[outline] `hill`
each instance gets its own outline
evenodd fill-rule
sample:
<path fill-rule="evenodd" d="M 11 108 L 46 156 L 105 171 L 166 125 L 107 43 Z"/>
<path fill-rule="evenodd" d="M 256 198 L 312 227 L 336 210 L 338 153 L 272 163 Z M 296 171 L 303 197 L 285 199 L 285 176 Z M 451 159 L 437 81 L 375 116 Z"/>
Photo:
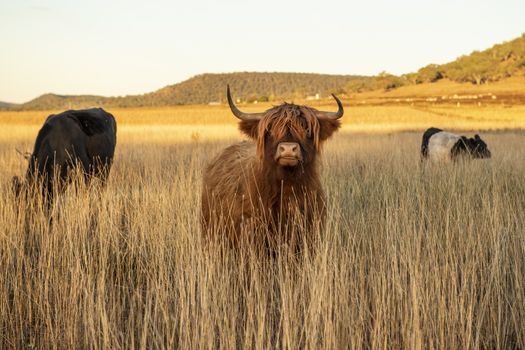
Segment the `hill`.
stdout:
<path fill-rule="evenodd" d="M 475 51 L 468 55 L 461 56 L 454 61 L 440 65 L 436 64 L 430 64 L 420 69 L 416 72 L 397 76 L 383 72 L 372 79 L 362 80 L 354 80 L 345 87 L 345 91 L 349 93 L 356 93 L 378 90 L 390 91 L 403 86 L 415 85 L 438 82 L 443 79 L 458 83 L 467 83 L 479 85 L 496 82 L 513 77 L 525 76 L 525 33 L 522 36 L 513 40 L 499 44 L 482 51 Z"/>
<path fill-rule="evenodd" d="M 68 109 L 80 107 L 97 106 L 104 105 L 110 98 L 101 96 L 85 95 L 58 95 L 49 93 L 40 96 L 30 101 L 18 106 L 18 109 L 29 110 L 40 110 L 63 109 Z"/>
<path fill-rule="evenodd" d="M 4 110 L 11 109 L 17 105 L 13 103 L 4 102 L 0 101 L 0 110 Z"/>
<path fill-rule="evenodd" d="M 248 102 L 258 101 L 265 102 L 269 101 L 296 98 L 303 99 L 316 94 L 326 96 L 333 92 L 342 93 L 346 85 L 357 79 L 365 81 L 370 78 L 361 76 L 316 74 L 308 73 L 265 73 L 243 72 L 241 73 L 209 74 L 199 75 L 177 84 L 167 86 L 151 93 L 118 97 L 107 97 L 86 95 L 74 96 L 46 94 L 19 106 L 18 109 L 29 110 L 35 110 L 81 108 L 90 106 L 119 107 L 163 106 L 193 104 L 206 104 L 225 101 L 225 85 L 230 84 L 236 99 Z"/>
<path fill-rule="evenodd" d="M 304 73 L 264 73 L 245 72 L 241 73 L 221 74 L 205 74 L 197 76 L 181 83 L 165 87 L 148 96 L 154 100 L 160 99 L 161 103 L 166 104 L 176 101 L 185 104 L 192 104 L 218 102 L 225 100 L 225 88 L 227 84 L 231 85 L 235 98 L 245 101 L 250 102 L 257 100 L 263 102 L 286 98 L 304 98 L 318 94 L 322 96 L 327 96 L 331 93 L 335 92 L 339 93 L 344 92 L 344 87 L 353 80 L 360 79 L 371 79 L 366 77 L 343 75 L 331 75 Z"/>
<path fill-rule="evenodd" d="M 452 62 L 440 65 L 432 64 L 422 68 L 416 73 L 412 74 L 408 74 L 404 77 L 414 83 L 434 82 L 444 78 L 461 83 L 465 82 L 480 85 L 485 83 L 498 81 L 509 77 L 525 75 L 525 33 L 522 36 L 513 40 L 496 45 L 483 51 L 475 51 L 468 55 L 462 56 Z"/>

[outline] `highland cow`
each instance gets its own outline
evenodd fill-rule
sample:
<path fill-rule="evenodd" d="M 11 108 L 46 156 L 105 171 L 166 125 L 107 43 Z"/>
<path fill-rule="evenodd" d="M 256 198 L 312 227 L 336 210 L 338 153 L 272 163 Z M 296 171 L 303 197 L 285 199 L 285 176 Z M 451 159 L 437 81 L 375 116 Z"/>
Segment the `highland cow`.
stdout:
<path fill-rule="evenodd" d="M 228 85 L 227 98 L 232 113 L 240 120 L 239 129 L 252 140 L 239 143 L 226 148 L 222 153 L 212 160 L 204 172 L 202 200 L 202 226 L 204 234 L 208 237 L 226 235 L 230 243 L 237 245 L 240 241 L 261 242 L 267 246 L 274 247 L 279 244 L 286 244 L 297 247 L 310 240 L 312 231 L 315 227 L 322 227 L 326 215 L 325 198 L 318 172 L 318 157 L 321 145 L 327 139 L 340 127 L 340 119 L 343 115 L 343 107 L 341 101 L 332 94 L 338 106 L 337 112 L 323 112 L 307 106 L 284 103 L 261 113 L 245 113 L 240 111 L 233 102 Z"/>

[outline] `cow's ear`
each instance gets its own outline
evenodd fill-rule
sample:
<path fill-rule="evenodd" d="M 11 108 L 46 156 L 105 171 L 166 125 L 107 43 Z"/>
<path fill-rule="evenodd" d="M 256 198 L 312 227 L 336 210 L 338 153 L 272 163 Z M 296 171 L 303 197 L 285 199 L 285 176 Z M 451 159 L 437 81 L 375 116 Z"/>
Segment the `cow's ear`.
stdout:
<path fill-rule="evenodd" d="M 239 130 L 246 135 L 253 139 L 257 139 L 258 133 L 259 120 L 241 120 L 239 124 Z"/>
<path fill-rule="evenodd" d="M 332 136 L 332 134 L 340 128 L 341 124 L 342 123 L 338 120 L 324 118 L 320 118 L 319 121 L 320 125 L 320 129 L 319 140 L 323 141 L 327 139 Z"/>

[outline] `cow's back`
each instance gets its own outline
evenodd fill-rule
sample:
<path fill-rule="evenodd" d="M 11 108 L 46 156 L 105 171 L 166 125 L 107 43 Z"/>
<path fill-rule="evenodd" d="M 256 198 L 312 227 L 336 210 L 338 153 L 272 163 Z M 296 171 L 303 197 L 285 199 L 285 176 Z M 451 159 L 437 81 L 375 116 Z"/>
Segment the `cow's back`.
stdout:
<path fill-rule="evenodd" d="M 428 155 L 429 159 L 437 161 L 444 161 L 451 160 L 451 151 L 454 146 L 461 138 L 460 136 L 455 134 L 444 131 L 441 131 L 434 134 L 429 138 L 428 145 Z"/>

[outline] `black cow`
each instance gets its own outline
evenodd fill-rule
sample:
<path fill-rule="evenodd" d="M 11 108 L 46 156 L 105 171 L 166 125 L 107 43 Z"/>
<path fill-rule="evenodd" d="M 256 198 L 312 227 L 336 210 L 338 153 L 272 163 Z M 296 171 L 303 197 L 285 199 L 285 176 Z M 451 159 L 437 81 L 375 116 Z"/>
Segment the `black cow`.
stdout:
<path fill-rule="evenodd" d="M 421 149 L 422 160 L 428 158 L 434 160 L 455 160 L 463 156 L 471 158 L 491 158 L 491 153 L 486 144 L 477 134 L 472 138 L 462 136 L 447 132 L 437 128 L 429 128 L 423 135 Z"/>
<path fill-rule="evenodd" d="M 46 196 L 51 199 L 54 184 L 61 186 L 67 182 L 72 170 L 78 166 L 88 181 L 93 177 L 99 178 L 104 182 L 108 177 L 114 154 L 116 143 L 116 122 L 114 116 L 100 108 L 82 110 L 70 110 L 48 117 L 39 132 L 31 155 L 25 181 L 30 182 L 37 180 L 42 182 L 42 187 Z M 13 182 L 15 193 L 19 193 L 24 183 L 15 175 Z"/>

